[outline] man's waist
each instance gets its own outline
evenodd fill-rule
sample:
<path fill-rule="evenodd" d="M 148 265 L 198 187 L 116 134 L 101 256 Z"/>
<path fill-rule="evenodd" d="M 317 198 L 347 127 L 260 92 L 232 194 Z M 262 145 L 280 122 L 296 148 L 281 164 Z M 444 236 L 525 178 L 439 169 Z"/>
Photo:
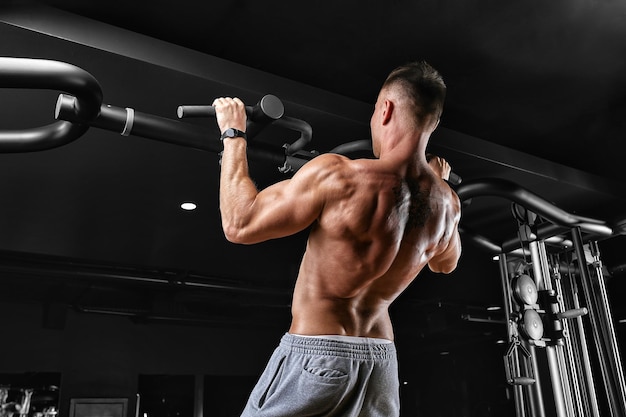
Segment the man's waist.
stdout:
<path fill-rule="evenodd" d="M 393 341 L 388 339 L 356 336 L 336 335 L 307 335 L 295 334 L 291 333 L 292 335 L 305 338 L 315 338 L 328 340 L 339 341 L 350 343 L 365 344 L 372 344 L 370 343 L 382 344 L 393 343 Z"/>

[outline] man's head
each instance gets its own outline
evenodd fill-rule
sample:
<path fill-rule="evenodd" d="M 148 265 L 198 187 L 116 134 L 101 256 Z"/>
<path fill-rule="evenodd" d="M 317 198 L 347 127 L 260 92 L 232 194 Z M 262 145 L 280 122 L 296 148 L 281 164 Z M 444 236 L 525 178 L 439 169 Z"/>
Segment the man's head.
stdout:
<path fill-rule="evenodd" d="M 434 130 L 441 116 L 446 93 L 446 86 L 440 74 L 434 68 L 424 61 L 419 61 L 400 66 L 391 72 L 381 88 L 381 92 L 387 92 L 398 96 L 407 100 L 411 116 L 414 120 L 416 127 Z"/>

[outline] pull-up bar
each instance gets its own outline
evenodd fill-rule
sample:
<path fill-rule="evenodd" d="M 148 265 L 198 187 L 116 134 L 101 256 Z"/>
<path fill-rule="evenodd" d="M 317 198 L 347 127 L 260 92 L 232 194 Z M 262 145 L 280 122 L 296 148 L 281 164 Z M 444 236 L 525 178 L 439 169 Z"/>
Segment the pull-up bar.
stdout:
<path fill-rule="evenodd" d="M 4 131 L 0 132 L 0 153 L 41 151 L 65 145 L 79 138 L 91 127 L 95 127 L 117 132 L 124 136 L 132 135 L 217 153 L 222 151 L 221 142 L 209 140 L 205 128 L 176 120 L 140 112 L 130 108 L 122 108 L 102 103 L 102 90 L 98 82 L 92 75 L 80 68 L 70 64 L 52 60 L 0 57 L 0 88 L 22 88 L 59 90 L 70 94 L 60 94 L 56 104 L 55 117 L 59 121 L 47 126 L 28 129 Z M 282 103 L 277 97 L 267 95 L 255 106 L 249 107 L 248 138 L 252 138 L 267 126 L 272 125 L 300 132 L 300 137 L 293 143 L 274 147 L 250 141 L 248 148 L 248 157 L 261 159 L 275 163 L 283 173 L 295 171 L 310 159 L 297 154 L 313 139 L 311 125 L 302 120 L 284 116 Z M 192 108 L 180 107 L 179 116 L 205 115 L 208 106 L 198 106 Z"/>

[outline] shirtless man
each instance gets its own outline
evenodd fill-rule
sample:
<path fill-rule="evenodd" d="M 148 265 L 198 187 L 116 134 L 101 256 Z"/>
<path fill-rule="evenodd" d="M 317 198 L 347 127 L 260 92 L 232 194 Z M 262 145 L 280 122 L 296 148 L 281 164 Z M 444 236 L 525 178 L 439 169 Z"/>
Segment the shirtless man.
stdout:
<path fill-rule="evenodd" d="M 371 416 L 390 417 L 399 415 L 399 386 L 393 330 L 388 308 L 427 264 L 433 272 L 449 273 L 455 269 L 461 252 L 458 228 L 460 204 L 457 196 L 443 180 L 449 178 L 450 166 L 438 156 L 427 162 L 425 154 L 430 135 L 438 125 L 446 88 L 439 74 L 425 62 L 399 67 L 390 74 L 380 91 L 370 123 L 375 159 L 352 160 L 336 154 L 324 154 L 305 164 L 291 179 L 277 183 L 259 192 L 249 176 L 246 154 L 246 140 L 242 136 L 225 138 L 221 167 L 220 202 L 223 229 L 228 240 L 235 243 L 250 244 L 291 235 L 312 226 L 295 286 L 292 304 L 292 322 L 248 400 L 243 416 Z M 218 125 L 223 133 L 230 128 L 245 131 L 246 119 L 244 104 L 237 98 L 219 98 L 214 101 Z"/>

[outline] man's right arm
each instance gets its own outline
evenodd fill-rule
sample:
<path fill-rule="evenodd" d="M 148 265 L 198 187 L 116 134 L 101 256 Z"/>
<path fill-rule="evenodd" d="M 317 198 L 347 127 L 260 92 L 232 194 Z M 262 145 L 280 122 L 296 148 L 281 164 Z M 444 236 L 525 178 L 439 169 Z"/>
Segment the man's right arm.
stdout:
<path fill-rule="evenodd" d="M 322 179 L 328 177 L 328 171 L 332 168 L 330 163 L 336 159 L 332 156 L 318 157 L 306 164 L 290 179 L 279 182 L 259 191 L 249 175 L 246 151 L 247 143 L 243 137 L 224 139 L 224 150 L 222 154 L 220 180 L 220 209 L 223 229 L 227 239 L 233 243 L 250 244 L 294 234 L 308 227 L 320 214 L 326 200 L 325 183 Z M 219 98 L 214 101 L 218 126 L 223 133 L 228 127 L 244 131 L 246 124 L 246 116 L 243 102 L 236 98 Z"/>
<path fill-rule="evenodd" d="M 329 179 L 338 164 L 339 156 L 330 154 L 319 156 L 304 165 L 292 178 L 274 184 L 258 192 L 247 174 L 234 174 L 247 167 L 240 161 L 233 161 L 229 152 L 225 149 L 222 167 L 220 190 L 220 209 L 222 216 L 222 223 L 227 239 L 234 243 L 251 244 L 292 235 L 311 225 L 321 213 L 326 202 L 333 197 L 332 190 L 337 187 L 329 186 Z"/>

